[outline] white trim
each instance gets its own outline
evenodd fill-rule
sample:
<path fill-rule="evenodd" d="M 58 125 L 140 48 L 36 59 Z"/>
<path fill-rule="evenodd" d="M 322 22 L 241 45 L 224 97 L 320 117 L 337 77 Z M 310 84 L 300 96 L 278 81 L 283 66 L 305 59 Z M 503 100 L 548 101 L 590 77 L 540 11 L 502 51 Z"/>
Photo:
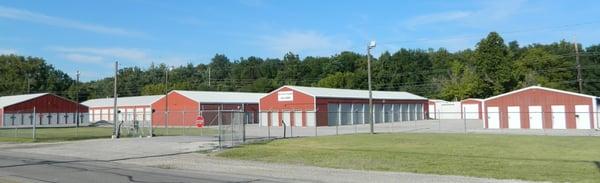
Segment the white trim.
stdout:
<path fill-rule="evenodd" d="M 598 114 L 597 103 L 597 99 L 592 99 L 593 103 L 592 102 L 593 107 L 592 105 L 592 111 L 594 120 L 596 120 L 596 124 L 595 128 L 598 129 L 600 129 L 600 121 L 598 119 Z M 594 129 L 594 127 L 591 128 Z"/>
<path fill-rule="evenodd" d="M 484 99 L 484 101 L 487 101 L 502 97 L 520 92 L 532 89 L 539 89 L 554 92 L 561 93 L 565 94 L 578 96 L 582 97 L 586 97 L 594 99 L 598 97 L 577 93 L 566 91 L 555 89 L 538 86 L 531 86 L 529 87 L 524 88 L 517 90 L 494 96 Z"/>
<path fill-rule="evenodd" d="M 461 103 L 466 101 L 471 100 L 481 102 L 482 102 L 486 99 L 474 98 L 466 98 L 468 99 L 464 99 L 460 101 Z"/>
<path fill-rule="evenodd" d="M 282 86 L 268 93 L 264 96 L 261 99 L 266 97 L 284 88 L 286 88 L 297 91 L 306 95 L 308 95 L 314 97 L 315 97 L 315 96 L 303 91 L 299 90 L 295 88 L 293 88 L 288 85 L 283 85 L 285 86 Z"/>

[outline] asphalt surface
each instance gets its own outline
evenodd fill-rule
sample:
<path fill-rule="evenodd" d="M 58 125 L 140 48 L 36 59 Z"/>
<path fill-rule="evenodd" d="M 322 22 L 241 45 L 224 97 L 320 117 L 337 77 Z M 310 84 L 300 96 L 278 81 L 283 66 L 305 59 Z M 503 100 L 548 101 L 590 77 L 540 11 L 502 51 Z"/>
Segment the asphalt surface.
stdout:
<path fill-rule="evenodd" d="M 206 173 L 201 171 L 191 171 L 168 169 L 170 167 L 152 167 L 118 163 L 114 162 L 119 160 L 90 160 L 60 156 L 45 155 L 41 156 L 39 154 L 0 152 L 0 182 L 5 182 L 9 183 L 14 182 L 73 183 L 103 183 L 107 182 L 114 183 L 128 182 L 151 183 L 163 182 L 168 183 L 203 182 L 288 182 L 285 180 L 272 180 L 263 177 L 259 178 L 225 173 L 220 174 L 215 172 Z"/>
<path fill-rule="evenodd" d="M 449 182 L 468 183 L 491 182 L 520 182 L 515 180 L 500 180 L 459 176 L 420 174 L 413 173 L 352 170 L 325 168 L 311 166 L 278 164 L 249 161 L 230 160 L 211 156 L 197 151 L 215 150 L 216 140 L 211 137 L 157 137 L 153 138 L 101 139 L 51 143 L 0 143 L 0 183 L 26 182 L 39 183 L 37 182 L 84 183 L 107 182 L 111 183 L 128 182 L 156 183 L 161 182 L 171 183 L 204 182 L 345 182 Z"/>

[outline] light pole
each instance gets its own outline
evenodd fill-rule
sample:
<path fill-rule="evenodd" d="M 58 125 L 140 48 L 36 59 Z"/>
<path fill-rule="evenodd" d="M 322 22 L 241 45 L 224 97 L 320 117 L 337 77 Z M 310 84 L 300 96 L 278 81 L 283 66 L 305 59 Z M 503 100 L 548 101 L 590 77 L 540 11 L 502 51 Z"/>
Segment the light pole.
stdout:
<path fill-rule="evenodd" d="M 76 80 L 75 84 L 76 90 L 76 103 L 77 101 L 76 110 L 76 114 L 75 112 L 76 118 L 76 128 L 78 128 L 80 123 L 79 111 L 79 92 L 80 92 L 78 84 L 79 82 L 80 75 L 80 71 L 78 69 L 76 72 Z"/>
<path fill-rule="evenodd" d="M 376 133 L 374 131 L 373 112 L 373 107 L 372 92 L 372 88 L 371 69 L 371 49 L 375 48 L 376 47 L 376 43 L 375 41 L 371 41 L 367 48 L 367 59 L 368 75 L 368 79 L 369 99 L 369 115 L 368 119 L 370 124 L 370 130 L 371 134 L 372 134 Z"/>
<path fill-rule="evenodd" d="M 117 125 L 117 106 L 118 94 L 117 90 L 118 72 L 118 61 L 115 61 L 115 72 L 113 86 L 113 114 L 112 112 L 113 118 L 113 138 L 118 138 Z"/>
<path fill-rule="evenodd" d="M 173 68 L 173 66 L 169 67 L 168 66 L 165 70 L 165 105 L 165 118 L 164 123 L 165 121 L 165 127 L 166 133 L 168 136 L 168 120 L 169 116 L 168 105 L 168 95 L 169 89 L 168 80 L 169 70 L 170 72 Z"/>

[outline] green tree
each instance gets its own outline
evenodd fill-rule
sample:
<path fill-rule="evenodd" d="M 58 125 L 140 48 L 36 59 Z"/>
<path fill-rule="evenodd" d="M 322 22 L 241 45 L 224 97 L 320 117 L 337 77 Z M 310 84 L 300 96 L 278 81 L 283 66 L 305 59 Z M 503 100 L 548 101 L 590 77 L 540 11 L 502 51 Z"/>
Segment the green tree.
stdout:
<path fill-rule="evenodd" d="M 516 82 L 515 77 L 512 71 L 513 67 L 513 63 L 509 58 L 508 49 L 500 35 L 495 32 L 491 32 L 487 37 L 479 42 L 475 51 L 475 58 L 476 74 L 483 79 L 483 85 L 482 89 L 484 90 L 483 95 L 486 97 L 499 94 L 513 90 L 515 88 Z"/>

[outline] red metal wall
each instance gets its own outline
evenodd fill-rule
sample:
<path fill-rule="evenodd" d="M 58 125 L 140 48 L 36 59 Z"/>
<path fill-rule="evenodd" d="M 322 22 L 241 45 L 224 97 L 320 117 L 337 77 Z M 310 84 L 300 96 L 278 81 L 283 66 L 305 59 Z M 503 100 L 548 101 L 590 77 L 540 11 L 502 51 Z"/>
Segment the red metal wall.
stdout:
<path fill-rule="evenodd" d="M 216 125 L 217 109 L 234 111 L 241 110 L 243 106 L 245 112 L 255 112 L 254 121 L 258 122 L 258 104 L 234 104 L 204 103 L 199 103 L 176 92 L 171 92 L 165 97 L 168 97 L 168 105 L 169 115 L 168 120 L 169 126 L 195 126 L 197 117 L 201 114 L 198 113 L 202 110 L 202 115 L 205 119 L 206 125 Z M 152 114 L 153 125 L 158 126 L 164 126 L 165 110 L 165 106 L 166 98 L 164 97 L 152 104 L 152 109 L 155 109 L 155 113 Z M 225 119 L 224 122 L 227 122 L 231 120 Z M 227 113 L 226 111 L 221 113 Z"/>
<path fill-rule="evenodd" d="M 464 118 L 464 113 L 463 109 L 464 109 L 463 105 L 466 104 L 477 104 L 478 106 L 479 113 L 478 116 L 479 119 L 482 119 L 483 116 L 482 101 L 480 100 L 467 99 L 462 101 L 461 102 L 461 117 Z"/>
<path fill-rule="evenodd" d="M 327 126 L 328 114 L 328 109 L 327 104 L 332 103 L 353 103 L 368 104 L 368 99 L 321 98 L 316 98 L 316 110 L 315 107 L 315 98 L 310 95 L 305 94 L 299 91 L 293 90 L 287 87 L 283 87 L 278 90 L 274 91 L 260 99 L 260 112 L 278 111 L 279 119 L 283 118 L 281 111 L 302 111 L 303 126 L 306 126 L 307 111 L 317 111 L 316 116 L 316 122 L 317 126 Z M 427 117 L 428 107 L 428 100 L 373 100 L 373 104 L 422 104 L 424 108 L 425 118 Z M 293 91 L 293 101 L 278 101 L 278 91 Z M 270 127 L 271 117 L 270 112 L 268 116 L 269 125 Z M 291 118 L 293 126 L 295 123 L 295 119 Z M 279 124 L 280 127 L 283 124 Z"/>
<path fill-rule="evenodd" d="M 168 96 L 168 108 L 169 112 L 168 123 L 169 126 L 186 126 L 195 125 L 195 119 L 198 114 L 199 109 L 199 103 L 180 94 L 176 92 L 171 92 L 165 97 L 163 97 L 151 105 L 155 111 L 152 115 L 152 122 L 154 126 L 165 126 L 165 105 L 166 99 Z"/>
<path fill-rule="evenodd" d="M 551 105 L 564 105 L 566 114 L 566 125 L 567 129 L 576 129 L 575 109 L 575 105 L 588 105 L 590 106 L 589 110 L 591 114 L 593 110 L 593 101 L 591 98 L 546 90 L 534 88 L 530 89 L 486 101 L 484 102 L 486 112 L 488 107 L 499 107 L 500 115 L 500 128 L 508 128 L 508 121 L 507 106 L 519 106 L 521 115 L 521 128 L 528 129 L 529 127 L 529 106 L 542 106 L 543 115 L 542 120 L 544 129 L 552 129 L 552 120 Z M 595 127 L 593 122 L 594 121 L 594 115 L 590 115 L 590 121 L 592 129 Z M 484 111 L 485 127 L 488 128 L 487 113 Z"/>
<path fill-rule="evenodd" d="M 274 91 L 260 99 L 259 107 L 261 112 L 276 111 L 304 111 L 302 112 L 310 111 L 314 111 L 314 97 L 298 91 L 291 89 L 287 87 L 283 87 L 278 90 Z M 276 93 L 280 91 L 293 91 L 293 101 L 278 101 L 278 93 Z M 269 126 L 271 126 L 271 117 L 270 112 L 268 116 L 269 120 Z M 279 113 L 279 119 L 282 119 L 282 113 Z M 307 125 L 306 124 L 306 120 L 303 120 L 303 126 Z M 303 114 L 303 119 L 306 119 L 306 113 Z M 282 126 L 281 121 L 279 121 L 279 126 Z M 291 123 L 294 124 L 294 122 Z"/>
<path fill-rule="evenodd" d="M 21 103 L 20 103 L 5 107 L 3 112 L 33 111 L 34 106 L 36 109 L 36 113 L 72 113 L 76 112 L 77 107 L 79 107 L 79 113 L 88 113 L 88 107 L 67 99 L 51 94 L 47 94 Z"/>
<path fill-rule="evenodd" d="M 260 99 L 260 111 L 272 111 L 291 110 L 314 111 L 314 97 L 311 96 L 298 91 L 296 91 L 286 87 L 284 87 L 271 93 Z M 278 96 L 277 91 L 293 91 L 293 101 L 278 101 Z"/>

